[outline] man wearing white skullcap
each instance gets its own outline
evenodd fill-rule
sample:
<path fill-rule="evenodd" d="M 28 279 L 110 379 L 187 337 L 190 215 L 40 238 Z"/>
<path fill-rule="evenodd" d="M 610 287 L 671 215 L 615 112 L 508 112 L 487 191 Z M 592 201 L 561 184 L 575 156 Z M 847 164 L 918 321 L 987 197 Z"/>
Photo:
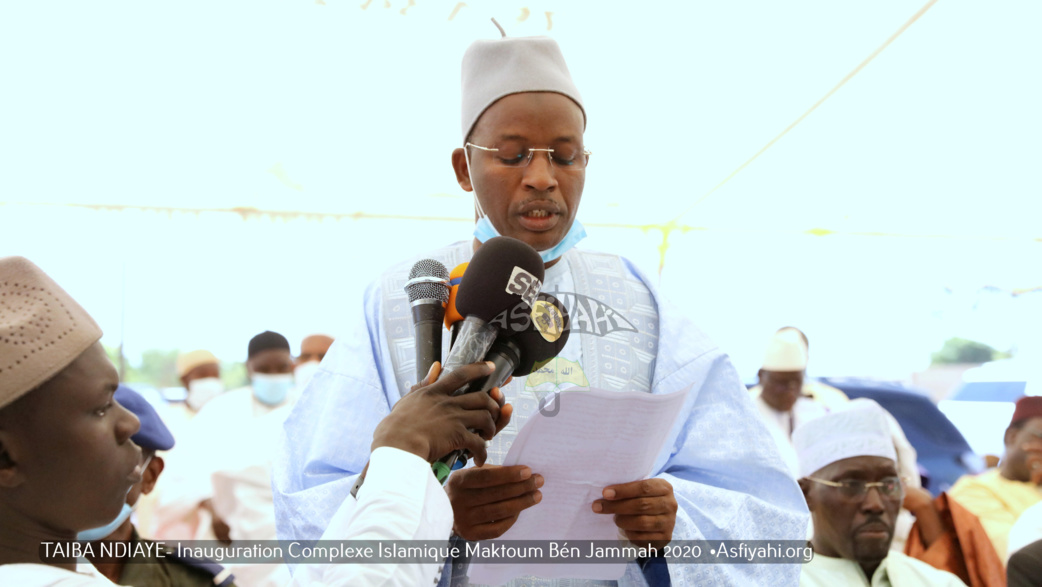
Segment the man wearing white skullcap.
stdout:
<path fill-rule="evenodd" d="M 865 398 L 850 402 L 840 409 L 799 426 L 792 436 L 799 460 L 799 483 L 811 512 L 814 529 L 812 544 L 816 556 L 804 567 L 799 584 L 806 587 L 867 586 L 952 586 L 965 585 L 956 576 L 890 549 L 897 516 L 904 494 L 897 468 L 896 455 L 885 412 L 878 404 Z"/>
<path fill-rule="evenodd" d="M 0 258 L 0 521 L 0 585 L 37 586 L 113 585 L 88 564 L 77 565 L 75 558 L 41 564 L 41 542 L 74 541 L 78 532 L 110 523 L 119 515 L 129 490 L 143 475 L 142 450 L 130 439 L 139 429 L 139 420 L 112 399 L 118 385 L 118 375 L 99 341 L 103 332 L 84 309 L 35 264 L 21 257 Z"/>
<path fill-rule="evenodd" d="M 573 379 L 603 390 L 663 394 L 685 390 L 687 401 L 650 477 L 601 488 L 587 510 L 612 522 L 617 532 L 638 543 L 660 547 L 675 539 L 804 539 L 808 519 L 803 499 L 754 409 L 729 358 L 680 311 L 657 296 L 653 284 L 631 262 L 618 256 L 574 248 L 586 233 L 577 218 L 591 156 L 584 139 L 588 113 L 557 42 L 547 37 L 506 37 L 475 41 L 462 57 L 461 141 L 450 157 L 459 188 L 472 194 L 476 223 L 468 239 L 394 266 L 365 292 L 364 318 L 355 330 L 337 338 L 285 425 L 286 439 L 272 475 L 280 539 L 319 537 L 337 508 L 348 500 L 356 478 L 366 464 L 369 431 L 415 381 L 415 348 L 410 307 L 401 284 L 416 259 L 430 258 L 452 268 L 469 261 L 475 249 L 496 235 L 520 239 L 538 252 L 546 268 L 542 289 L 591 308 L 572 324 L 575 330 L 558 356 L 581 368 L 582 376 Z M 465 468 L 452 473 L 447 483 L 459 548 L 466 553 L 464 541 L 494 540 L 507 532 L 527 509 L 541 507 L 543 476 L 523 463 L 516 466 Z M 673 585 L 718 584 L 793 584 L 799 572 L 798 565 L 677 565 L 656 557 L 630 563 L 618 579 L 516 577 L 510 585 L 547 586 L 639 585 L 670 580 Z M 520 429 L 551 391 L 522 376 L 502 388 L 516 408 L 515 422 L 491 442 L 488 463 L 501 466 Z M 453 559 L 442 584 L 468 585 L 468 559 Z M 550 537 L 564 536 L 566 528 L 545 528 Z"/>
<path fill-rule="evenodd" d="M 819 417 L 835 409 L 841 409 L 849 400 L 842 391 L 807 377 L 806 371 L 809 355 L 809 345 L 805 334 L 796 327 L 782 327 L 771 337 L 759 375 L 760 384 L 750 389 L 750 393 L 783 458 L 795 475 L 798 470 L 798 462 L 791 438 L 793 430 L 810 419 Z M 897 420 L 887 411 L 886 415 L 898 458 L 900 476 L 905 480 L 909 500 L 916 506 L 917 513 L 928 513 L 930 494 L 921 488 L 916 452 L 909 442 Z M 898 519 L 897 530 L 891 547 L 896 550 L 902 550 L 915 519 L 908 510 L 902 509 Z"/>
<path fill-rule="evenodd" d="M 809 420 L 825 415 L 828 410 L 823 404 L 802 393 L 807 360 L 807 348 L 795 330 L 783 329 L 769 339 L 763 362 L 758 374 L 760 384 L 750 389 L 750 394 L 762 420 L 767 426 L 785 462 L 795 475 L 797 468 L 796 454 L 792 446 L 791 437 L 795 428 Z"/>

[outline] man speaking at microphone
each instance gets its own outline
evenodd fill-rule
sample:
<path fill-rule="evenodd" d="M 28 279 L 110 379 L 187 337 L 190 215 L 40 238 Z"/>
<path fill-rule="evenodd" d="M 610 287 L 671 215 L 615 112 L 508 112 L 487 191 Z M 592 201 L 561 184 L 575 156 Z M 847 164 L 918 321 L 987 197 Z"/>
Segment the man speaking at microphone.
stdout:
<path fill-rule="evenodd" d="M 572 316 L 572 333 L 558 359 L 580 367 L 581 377 L 570 376 L 573 385 L 661 394 L 690 389 L 684 406 L 652 478 L 606 487 L 591 510 L 612 517 L 620 532 L 635 543 L 662 546 L 673 540 L 804 540 L 809 516 L 801 494 L 760 421 L 730 360 L 681 314 L 659 300 L 647 279 L 624 257 L 574 249 L 586 233 L 576 218 L 591 156 L 582 139 L 587 121 L 583 103 L 556 42 L 546 37 L 504 38 L 476 41 L 464 55 L 462 71 L 462 143 L 451 155 L 452 166 L 461 188 L 474 194 L 476 221 L 473 239 L 424 254 L 450 268 L 467 261 L 482 242 L 499 235 L 520 239 L 539 251 L 546 268 L 542 290 L 565 300 Z M 365 292 L 362 325 L 351 335 L 338 338 L 286 423 L 286 442 L 273 474 L 280 539 L 321 536 L 332 514 L 349 498 L 356 476 L 365 466 L 374 427 L 415 381 L 410 308 L 402 288 L 412 261 L 393 267 Z M 470 541 L 501 537 L 527 508 L 540 506 L 542 478 L 526 466 L 485 467 L 456 470 L 445 485 L 454 513 L 454 534 Z M 640 560 L 617 582 L 521 578 L 512 585 L 645 585 L 668 577 L 674 585 L 795 585 L 800 572 L 798 565 L 660 565 L 642 568 Z M 537 410 L 542 388 L 519 376 L 502 390 L 514 407 L 513 420 L 488 447 L 488 463 L 500 464 L 521 427 Z M 450 561 L 442 585 L 467 585 L 465 561 Z"/>

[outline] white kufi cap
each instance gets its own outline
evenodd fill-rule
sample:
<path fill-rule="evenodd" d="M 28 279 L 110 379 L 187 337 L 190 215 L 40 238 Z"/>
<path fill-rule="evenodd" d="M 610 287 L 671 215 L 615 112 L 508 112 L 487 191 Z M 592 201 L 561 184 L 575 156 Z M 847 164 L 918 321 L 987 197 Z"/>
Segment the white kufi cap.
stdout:
<path fill-rule="evenodd" d="M 898 461 L 885 410 L 872 400 L 861 398 L 850 401 L 841 408 L 826 415 L 810 420 L 795 429 L 792 439 L 799 461 L 799 476 L 806 477 L 833 463 L 844 459 L 861 456 L 876 456 Z"/>
<path fill-rule="evenodd" d="M 462 62 L 462 134 L 465 141 L 483 112 L 497 100 L 511 94 L 527 92 L 552 92 L 562 94 L 573 100 L 583 112 L 585 122 L 586 113 L 579 92 L 572 79 L 560 48 L 556 41 L 548 37 L 506 37 L 504 32 L 503 37 L 495 40 L 477 40 L 467 49 Z"/>
<path fill-rule="evenodd" d="M 802 371 L 806 369 L 808 358 L 807 348 L 804 344 L 798 333 L 792 330 L 784 330 L 775 334 L 770 338 L 762 365 L 762 369 L 769 371 L 791 372 Z"/>

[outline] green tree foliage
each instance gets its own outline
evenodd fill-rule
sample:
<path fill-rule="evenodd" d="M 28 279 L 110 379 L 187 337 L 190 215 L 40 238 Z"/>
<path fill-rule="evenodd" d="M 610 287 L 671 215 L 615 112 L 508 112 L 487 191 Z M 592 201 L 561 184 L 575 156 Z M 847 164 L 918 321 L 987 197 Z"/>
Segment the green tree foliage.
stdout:
<path fill-rule="evenodd" d="M 241 362 L 222 362 L 220 367 L 221 371 L 221 379 L 226 389 L 230 390 L 250 384 L 245 363 Z"/>
<path fill-rule="evenodd" d="M 956 337 L 947 339 L 939 351 L 932 354 L 932 364 L 983 363 L 1008 357 L 1008 353 L 1003 353 L 986 344 L 976 341 Z"/>

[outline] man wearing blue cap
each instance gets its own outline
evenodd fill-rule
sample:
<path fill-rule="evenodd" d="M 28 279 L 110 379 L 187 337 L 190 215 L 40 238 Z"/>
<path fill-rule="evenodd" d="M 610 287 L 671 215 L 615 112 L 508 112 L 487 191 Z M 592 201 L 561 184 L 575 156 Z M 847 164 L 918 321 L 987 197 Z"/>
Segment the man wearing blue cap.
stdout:
<path fill-rule="evenodd" d="M 144 465 L 142 478 L 130 490 L 119 516 L 107 525 L 80 532 L 76 538 L 89 541 L 100 540 L 152 543 L 141 539 L 130 517 L 141 496 L 151 492 L 164 468 L 164 459 L 155 452 L 170 450 L 175 444 L 174 438 L 152 406 L 138 393 L 120 384 L 114 395 L 115 401 L 137 416 L 141 423 L 140 430 L 130 439 L 141 448 Z M 178 556 L 176 551 L 164 547 L 164 556 L 158 556 L 154 547 L 140 549 L 131 547 L 130 552 L 149 553 L 136 556 L 130 565 L 125 559 L 113 560 L 87 556 L 94 566 L 106 577 L 118 585 L 135 587 L 178 586 L 232 586 L 233 577 L 226 569 L 211 561 Z M 95 553 L 100 554 L 100 548 Z"/>

